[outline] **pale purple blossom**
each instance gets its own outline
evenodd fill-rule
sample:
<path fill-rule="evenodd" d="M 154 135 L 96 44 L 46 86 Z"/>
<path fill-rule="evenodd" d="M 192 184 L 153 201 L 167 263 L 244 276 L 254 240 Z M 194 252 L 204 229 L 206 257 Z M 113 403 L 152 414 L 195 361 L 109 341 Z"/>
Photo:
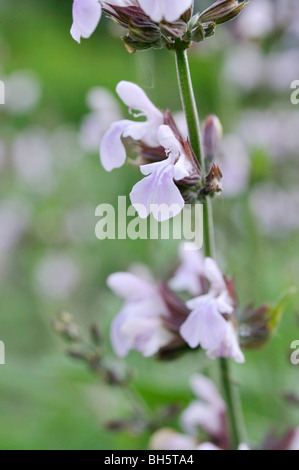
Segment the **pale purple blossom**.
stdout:
<path fill-rule="evenodd" d="M 299 450 L 299 427 L 295 428 L 293 436 L 293 437 L 290 444 L 289 445 L 287 450 L 292 451 L 293 451 Z"/>
<path fill-rule="evenodd" d="M 7 153 L 7 149 L 6 146 L 2 140 L 0 140 L 0 171 L 2 171 L 4 169 L 7 162 L 7 157 L 8 157 Z"/>
<path fill-rule="evenodd" d="M 5 78 L 5 107 L 11 114 L 19 115 L 31 112 L 38 104 L 41 98 L 42 90 L 40 82 L 37 76 L 31 70 L 19 70 L 14 72 Z"/>
<path fill-rule="evenodd" d="M 39 294 L 44 295 L 53 299 L 58 300 L 64 299 L 70 296 L 77 287 L 80 279 L 80 274 L 78 266 L 74 259 L 66 253 L 50 252 L 36 264 L 34 275 L 35 287 Z"/>
<path fill-rule="evenodd" d="M 257 2 L 251 2 L 247 8 L 246 15 L 242 15 L 238 18 L 237 27 L 240 32 L 245 36 L 253 39 L 262 38 L 268 35 L 274 29 L 275 25 L 275 7 L 273 4 L 274 2 L 266 0 L 260 0 Z"/>
<path fill-rule="evenodd" d="M 145 121 L 140 121 L 122 120 L 113 124 L 105 134 L 101 143 L 100 154 L 102 165 L 106 171 L 111 171 L 116 168 L 123 166 L 126 160 L 126 151 L 122 139 L 131 137 L 134 141 L 139 141 L 151 147 L 159 147 L 158 132 L 159 127 L 164 123 L 164 117 L 162 112 L 153 105 L 143 90 L 135 84 L 130 82 L 123 81 L 118 84 L 116 91 L 123 102 L 129 107 L 130 111 L 138 109 L 139 113 L 136 117 L 146 117 Z"/>
<path fill-rule="evenodd" d="M 193 296 L 197 296 L 204 293 L 204 284 L 203 286 L 204 279 L 204 257 L 200 251 L 188 250 L 184 242 L 180 246 L 179 252 L 180 260 L 181 264 L 176 271 L 173 278 L 169 281 L 169 285 L 171 289 L 182 292 L 184 291 L 188 293 Z"/>
<path fill-rule="evenodd" d="M 80 127 L 79 140 L 83 149 L 89 152 L 97 152 L 99 148 L 101 140 L 110 126 L 121 118 L 121 112 L 118 104 L 114 96 L 109 90 L 99 87 L 91 89 L 88 93 L 86 98 L 87 104 L 91 112 L 84 117 Z"/>
<path fill-rule="evenodd" d="M 168 330 L 164 326 L 163 318 L 167 317 L 168 311 L 163 299 L 157 286 L 153 283 L 145 281 L 130 273 L 115 273 L 108 278 L 107 283 L 110 288 L 119 296 L 125 299 L 125 303 L 120 313 L 113 321 L 111 332 L 111 337 L 112 345 L 116 354 L 120 357 L 126 356 L 130 350 L 135 349 L 140 352 L 143 356 L 148 357 L 156 354 L 159 350 L 173 339 L 173 334 Z"/>
<path fill-rule="evenodd" d="M 205 261 L 204 271 L 205 276 L 210 283 L 210 289 L 208 293 L 195 298 L 187 302 L 187 306 L 191 309 L 191 313 L 181 327 L 180 333 L 183 338 L 191 348 L 195 348 L 199 346 L 203 349 L 207 351 L 207 355 L 212 358 L 221 357 L 231 358 L 240 363 L 245 361 L 244 357 L 238 345 L 237 339 L 232 321 L 225 318 L 224 315 L 230 317 L 234 310 L 233 301 L 230 295 L 224 278 L 215 261 L 208 257 Z"/>
<path fill-rule="evenodd" d="M 191 377 L 191 387 L 197 398 L 197 400 L 193 401 L 181 415 L 181 425 L 183 429 L 188 435 L 197 436 L 199 428 L 205 431 L 210 436 L 216 439 L 221 439 L 225 433 L 225 428 L 226 424 L 225 420 L 226 410 L 226 405 L 216 388 L 213 382 L 205 376 L 197 374 Z"/>
<path fill-rule="evenodd" d="M 11 150 L 12 161 L 13 167 L 19 180 L 31 191 L 44 194 L 52 192 L 55 182 L 53 167 L 52 151 L 49 143 L 47 134 L 42 130 L 33 128 L 19 134 L 13 143 Z"/>
<path fill-rule="evenodd" d="M 224 450 L 211 443 L 207 442 L 199 445 L 196 449 L 196 450 L 207 451 L 220 451 Z M 238 448 L 239 451 L 249 451 L 250 449 L 247 444 L 240 444 Z"/>
<path fill-rule="evenodd" d="M 150 449 L 155 450 L 167 450 L 171 451 L 180 450 L 195 450 L 197 445 L 197 440 L 195 437 L 176 432 L 174 430 L 167 428 L 163 428 L 158 431 L 154 433 L 150 441 Z"/>
<path fill-rule="evenodd" d="M 234 198 L 245 192 L 248 188 L 250 180 L 250 176 L 251 164 L 247 149 L 242 139 L 234 135 L 227 135 L 223 140 L 221 144 L 221 154 L 217 161 L 223 176 L 222 181 L 223 193 L 224 197 Z"/>
<path fill-rule="evenodd" d="M 184 200 L 175 182 L 183 179 L 191 173 L 192 169 L 192 165 L 185 154 L 180 142 L 176 138 L 169 126 L 164 125 L 159 128 L 157 136 L 159 144 L 165 148 L 168 158 L 165 160 L 141 166 L 140 169 L 143 175 L 147 176 L 135 185 L 130 195 L 131 201 L 141 218 L 146 218 L 152 211 L 155 219 L 162 222 L 179 214 L 183 208 L 185 204 Z"/>
<path fill-rule="evenodd" d="M 245 359 L 239 344 L 236 330 L 232 322 L 226 321 L 226 332 L 224 337 L 218 346 L 213 347 L 207 351 L 207 355 L 210 359 L 225 358 L 229 358 L 233 359 L 238 363 L 244 363 Z"/>
<path fill-rule="evenodd" d="M 199 445 L 196 449 L 196 450 L 203 451 L 219 451 L 223 450 L 221 449 L 212 443 L 207 442 Z"/>
<path fill-rule="evenodd" d="M 276 237 L 299 229 L 299 192 L 297 188 L 284 189 L 273 184 L 257 185 L 250 194 L 250 207 L 261 229 L 267 236 Z M 286 206 L 288 209 L 286 212 Z"/>
<path fill-rule="evenodd" d="M 146 14 L 155 22 L 159 22 L 165 20 L 170 23 L 175 21 L 179 19 L 183 13 L 185 13 L 193 4 L 193 0 L 139 0 L 139 4 Z"/>
<path fill-rule="evenodd" d="M 89 38 L 93 33 L 97 27 L 102 15 L 102 10 L 101 3 L 97 0 L 74 0 L 73 5 L 73 22 L 71 30 L 71 34 L 73 38 L 79 43 L 80 43 L 82 37 L 85 38 Z"/>

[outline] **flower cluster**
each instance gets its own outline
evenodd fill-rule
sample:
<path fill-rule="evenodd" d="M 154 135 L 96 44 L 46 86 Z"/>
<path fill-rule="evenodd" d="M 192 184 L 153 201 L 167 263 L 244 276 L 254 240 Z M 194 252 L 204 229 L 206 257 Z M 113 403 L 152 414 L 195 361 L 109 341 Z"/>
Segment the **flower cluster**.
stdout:
<path fill-rule="evenodd" d="M 178 40 L 186 49 L 192 41 L 200 42 L 214 33 L 217 24 L 221 24 L 235 18 L 247 4 L 248 0 L 219 0 L 204 11 L 193 15 L 194 1 L 189 0 L 73 0 L 73 22 L 71 33 L 74 39 L 79 43 L 82 38 L 88 38 L 93 34 L 101 18 L 103 11 L 114 21 L 126 29 L 127 33 L 122 39 L 128 51 L 133 52 L 150 48 L 166 48 L 171 49 Z"/>
<path fill-rule="evenodd" d="M 111 275 L 108 279 L 108 286 L 119 296 L 125 298 L 125 305 L 113 322 L 111 336 L 114 349 L 119 356 L 124 356 L 132 349 L 136 349 L 145 356 L 150 356 L 158 353 L 163 354 L 173 350 L 188 346 L 193 349 L 200 347 L 205 350 L 211 359 L 222 357 L 231 358 L 240 363 L 245 361 L 244 356 L 239 347 L 235 303 L 232 285 L 221 273 L 215 261 L 210 258 L 204 259 L 199 252 L 184 250 L 182 245 L 181 254 L 182 263 L 168 285 L 162 282 L 157 284 L 148 276 L 146 281 L 130 273 L 119 273 Z M 187 292 L 196 297 L 186 302 L 175 294 L 174 290 Z"/>
<path fill-rule="evenodd" d="M 200 252 L 192 250 L 193 244 L 183 243 L 180 248 L 180 264 L 173 276 L 168 282 L 156 282 L 147 268 L 143 269 L 141 274 L 125 273 L 112 274 L 108 279 L 107 284 L 118 296 L 125 299 L 125 303 L 121 311 L 113 321 L 111 332 L 112 345 L 117 355 L 124 358 L 132 348 L 138 351 L 145 357 L 156 355 L 160 358 L 171 358 L 187 349 L 203 348 L 210 359 L 225 358 L 232 359 L 238 363 L 245 363 L 245 358 L 240 346 L 244 349 L 257 349 L 265 345 L 275 333 L 293 290 L 288 291 L 275 306 L 266 304 L 256 309 L 248 305 L 243 308 L 239 306 L 233 279 L 229 279 L 222 274 L 216 262 L 211 258 L 204 258 Z M 177 293 L 184 294 L 183 299 Z M 191 298 L 186 301 L 186 294 Z"/>
<path fill-rule="evenodd" d="M 202 170 L 194 153 L 188 138 L 184 137 L 185 132 L 180 131 L 170 111 L 163 112 L 154 106 L 142 89 L 133 83 L 122 81 L 117 85 L 117 93 L 122 100 L 130 109 L 140 111 L 135 117 L 144 117 L 144 121 L 134 121 L 125 119 L 112 124 L 103 137 L 100 148 L 100 156 L 103 167 L 107 172 L 123 166 L 127 158 L 127 154 L 124 141 L 133 143 L 138 157 L 136 164 L 145 178 L 135 185 L 130 195 L 132 204 L 141 218 L 146 218 L 151 212 L 158 221 L 163 221 L 180 213 L 186 203 L 201 201 L 209 195 L 221 192 L 221 171 L 214 162 L 210 167 L 206 176 L 202 178 Z M 167 209 L 163 212 L 163 207 Z"/>
<path fill-rule="evenodd" d="M 154 450 L 201 450 L 212 451 L 229 450 L 229 432 L 227 410 L 226 404 L 212 381 L 203 375 L 198 374 L 191 376 L 190 384 L 196 398 L 183 412 L 181 416 L 180 423 L 183 433 L 178 432 L 170 428 L 163 428 L 154 433 L 150 442 L 150 448 Z M 273 435 L 267 437 L 259 450 L 299 450 L 299 428 L 293 428 L 280 438 L 276 439 Z M 238 450 L 249 451 L 250 449 L 246 443 L 239 444 Z"/>

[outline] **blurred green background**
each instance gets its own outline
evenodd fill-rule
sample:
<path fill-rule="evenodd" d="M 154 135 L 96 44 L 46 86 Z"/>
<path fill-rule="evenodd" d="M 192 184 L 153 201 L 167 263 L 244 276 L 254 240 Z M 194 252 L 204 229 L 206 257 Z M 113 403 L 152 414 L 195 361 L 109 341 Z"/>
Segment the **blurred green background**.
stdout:
<path fill-rule="evenodd" d="M 109 343 L 109 325 L 122 304 L 106 289 L 105 280 L 111 272 L 125 270 L 133 263 L 147 263 L 158 277 L 166 278 L 176 264 L 177 242 L 155 241 L 99 241 L 94 236 L 96 206 L 102 202 L 116 204 L 118 195 L 127 195 L 140 174 L 130 165 L 107 175 L 99 164 L 98 153 L 83 152 L 76 137 L 83 116 L 89 112 L 84 98 L 91 87 L 105 87 L 113 92 L 119 80 L 133 80 L 144 88 L 158 107 L 179 111 L 180 105 L 173 54 L 161 51 L 128 55 L 108 21 L 103 21 L 95 34 L 79 46 L 69 35 L 72 1 L 34 1 L 0 0 L 0 76 L 2 80 L 21 69 L 34 74 L 41 88 L 41 98 L 31 111 L 16 114 L 0 106 L 0 139 L 4 148 L 0 174 L 1 214 L 13 208 L 23 222 L 11 231 L 7 228 L 11 216 L 2 217 L 1 238 L 15 241 L 2 243 L 0 281 L 1 294 L 0 339 L 6 344 L 6 366 L 0 366 L 0 449 L 147 449 L 150 434 L 140 436 L 106 431 L 103 423 L 128 413 L 128 401 L 119 391 L 102 384 L 83 366 L 65 356 L 65 345 L 51 329 L 51 318 L 62 309 L 71 312 L 84 331 L 91 322 L 96 322 L 104 332 L 108 352 L 112 355 Z M 298 227 L 292 225 L 290 230 L 280 230 L 280 226 L 264 232 L 250 207 L 249 195 L 258 185 L 273 184 L 286 191 L 298 187 L 298 150 L 273 159 L 270 148 L 254 145 L 256 135 L 252 132 L 252 147 L 247 149 L 251 163 L 250 180 L 242 193 L 232 198 L 221 197 L 215 201 L 216 236 L 220 261 L 227 271 L 235 276 L 240 300 L 244 304 L 252 300 L 257 304 L 277 301 L 284 290 L 299 283 L 299 248 Z M 247 49 L 250 43 L 266 57 L 278 51 L 294 49 L 298 52 L 298 45 L 278 30 L 270 31 L 262 37 L 247 38 L 232 24 L 224 27 L 205 45 L 195 46 L 190 52 L 193 79 L 201 120 L 211 113 L 217 114 L 223 123 L 225 133 L 235 133 L 243 114 L 249 109 L 279 113 L 299 113 L 291 104 L 289 87 L 271 88 L 264 82 L 248 88 L 238 86 L 229 74 L 222 74 L 229 56 L 235 56 L 235 47 Z M 245 366 L 234 366 L 235 375 L 240 385 L 249 437 L 254 446 L 270 428 L 282 432 L 299 421 L 299 410 L 287 404 L 282 396 L 286 392 L 298 392 L 298 367 L 290 364 L 290 343 L 299 338 L 298 299 L 296 294 L 285 314 L 279 332 L 268 346 L 260 351 L 246 353 Z M 204 356 L 198 352 L 187 354 L 175 362 L 159 363 L 132 353 L 127 362 L 136 369 L 135 386 L 153 409 L 171 402 L 187 405 L 192 396 L 187 382 L 191 372 L 206 371 L 207 362 Z M 16 150 L 16 139 L 30 131 L 37 133 L 51 153 L 51 178 L 46 175 L 37 188 L 22 179 L 28 168 L 22 168 L 22 139 L 19 143 L 21 157 L 10 158 Z M 212 375 L 217 375 L 217 364 L 212 365 Z M 61 281 L 51 283 L 56 272 Z M 70 274 L 65 282 L 63 268 Z M 298 127 L 288 131 L 298 134 Z M 285 204 L 285 214 L 292 210 Z"/>

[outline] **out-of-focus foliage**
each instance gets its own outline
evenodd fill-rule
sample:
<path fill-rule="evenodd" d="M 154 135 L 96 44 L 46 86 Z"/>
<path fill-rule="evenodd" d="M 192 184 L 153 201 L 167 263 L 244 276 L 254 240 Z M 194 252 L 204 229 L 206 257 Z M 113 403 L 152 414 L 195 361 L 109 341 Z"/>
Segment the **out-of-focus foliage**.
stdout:
<path fill-rule="evenodd" d="M 6 344 L 6 366 L 0 366 L 0 449 L 135 449 L 147 447 L 149 436 L 134 436 L 103 431 L 103 423 L 128 413 L 128 402 L 120 392 L 99 384 L 89 372 L 63 355 L 63 346 L 51 330 L 50 319 L 60 310 L 70 310 L 83 328 L 95 321 L 103 329 L 109 351 L 109 324 L 121 305 L 105 287 L 107 275 L 144 261 L 160 277 L 166 277 L 175 265 L 177 246 L 176 242 L 138 241 L 98 241 L 94 236 L 96 206 L 102 202 L 116 204 L 118 195 L 126 195 L 139 177 L 135 168 L 128 166 L 107 176 L 100 165 L 97 152 L 89 153 L 80 148 L 78 134 L 83 117 L 90 112 L 85 102 L 86 93 L 93 87 L 104 87 L 113 92 L 119 80 L 135 81 L 144 88 L 160 108 L 181 111 L 173 55 L 165 51 L 147 52 L 129 56 L 117 38 L 117 32 L 109 22 L 103 22 L 93 37 L 79 46 L 70 38 L 71 2 L 49 1 L 0 2 L 0 78 L 9 85 L 10 97 L 5 107 L 0 106 L 0 290 L 0 338 Z M 290 83 L 299 78 L 298 59 L 298 7 L 292 10 L 292 22 L 282 20 L 288 14 L 278 1 L 254 0 L 236 23 L 218 28 L 216 36 L 190 51 L 193 80 L 201 119 L 212 113 L 220 116 L 226 136 L 220 160 L 226 169 L 227 194 L 215 201 L 216 232 L 219 258 L 227 271 L 235 276 L 243 304 L 253 299 L 257 304 L 277 301 L 280 292 L 298 284 L 299 275 L 298 200 L 298 135 L 299 109 L 290 103 Z M 270 426 L 281 432 L 293 425 L 298 425 L 299 413 L 282 399 L 283 393 L 298 390 L 298 367 L 290 364 L 290 343 L 299 338 L 298 296 L 294 296 L 276 336 L 264 350 L 247 353 L 245 366 L 236 366 L 250 439 L 255 444 Z M 185 405 L 191 397 L 188 381 L 190 373 L 205 370 L 207 363 L 203 355 L 190 352 L 174 363 L 157 363 L 133 353 L 127 362 L 136 369 L 135 386 L 153 408 L 171 401 Z M 273 6 L 281 9 L 275 18 L 269 15 Z M 216 362 L 211 373 L 217 374 Z M 23 87 L 27 90 L 16 99 Z"/>

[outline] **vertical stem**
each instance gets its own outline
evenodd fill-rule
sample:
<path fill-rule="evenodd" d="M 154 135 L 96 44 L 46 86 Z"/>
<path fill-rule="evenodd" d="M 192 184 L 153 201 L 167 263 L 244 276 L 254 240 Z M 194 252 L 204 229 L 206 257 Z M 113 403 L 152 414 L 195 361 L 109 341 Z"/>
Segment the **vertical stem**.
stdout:
<path fill-rule="evenodd" d="M 199 119 L 193 88 L 188 59 L 187 51 L 178 44 L 176 50 L 176 59 L 177 73 L 182 102 L 187 122 L 190 142 L 201 166 L 202 172 L 204 178 L 205 172 L 205 161 L 201 138 Z M 243 438 L 243 423 L 239 393 L 231 379 L 230 372 L 229 361 L 222 357 L 219 362 L 222 385 L 226 400 L 231 434 L 231 444 L 233 449 L 237 449 L 240 443 L 245 442 Z M 213 216 L 211 198 L 204 203 L 204 238 L 205 256 L 215 258 L 216 254 L 215 246 Z"/>
<path fill-rule="evenodd" d="M 219 362 L 222 386 L 226 399 L 226 403 L 230 422 L 231 432 L 231 441 L 233 449 L 237 450 L 241 443 L 246 443 L 246 432 L 245 432 L 243 416 L 239 392 L 236 386 L 232 383 L 231 379 L 230 364 L 228 360 L 224 358 L 220 358 Z"/>
<path fill-rule="evenodd" d="M 204 173 L 204 165 L 205 167 L 202 151 L 200 128 L 199 119 L 195 99 L 188 60 L 187 51 L 179 48 L 176 51 L 176 59 L 177 73 L 182 101 L 183 106 L 187 122 L 189 133 L 190 142 Z"/>

